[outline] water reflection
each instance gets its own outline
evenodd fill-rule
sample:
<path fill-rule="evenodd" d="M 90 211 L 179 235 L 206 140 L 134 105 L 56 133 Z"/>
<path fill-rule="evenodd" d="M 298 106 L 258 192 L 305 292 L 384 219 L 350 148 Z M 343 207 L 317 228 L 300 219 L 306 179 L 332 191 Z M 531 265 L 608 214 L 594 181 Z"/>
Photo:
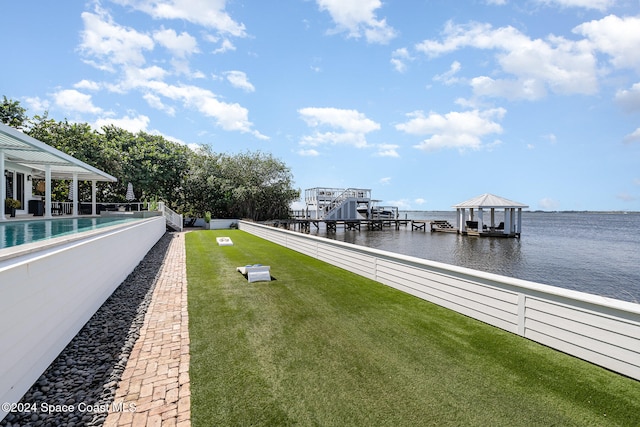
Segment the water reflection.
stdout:
<path fill-rule="evenodd" d="M 523 216 L 523 233 L 521 239 L 507 238 L 483 238 L 462 236 L 455 233 L 435 233 L 411 230 L 410 226 L 399 230 L 389 229 L 374 231 L 346 231 L 339 228 L 336 232 L 327 234 L 323 229 L 313 230 L 311 234 L 369 247 L 536 282 L 640 303 L 640 240 L 635 233 L 628 232 L 637 229 L 640 224 L 640 214 L 571 213 L 525 212 Z M 455 212 L 421 212 L 408 219 L 446 219 L 455 225 Z"/>

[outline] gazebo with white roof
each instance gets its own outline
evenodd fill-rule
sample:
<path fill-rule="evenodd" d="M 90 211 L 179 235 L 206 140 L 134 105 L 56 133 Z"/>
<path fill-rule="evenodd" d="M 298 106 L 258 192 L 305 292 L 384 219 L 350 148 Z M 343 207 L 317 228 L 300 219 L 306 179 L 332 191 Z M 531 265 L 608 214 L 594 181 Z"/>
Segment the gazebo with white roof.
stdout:
<path fill-rule="evenodd" d="M 0 210 L 0 220 L 5 220 L 4 201 L 7 197 L 7 177 L 12 176 L 12 193 L 14 197 L 22 201 L 23 209 L 29 200 L 33 199 L 30 183 L 32 178 L 45 179 L 44 217 L 51 217 L 51 183 L 53 179 L 72 180 L 73 206 L 73 215 L 78 215 L 78 181 L 92 181 L 92 214 L 96 215 L 96 185 L 97 181 L 116 182 L 116 178 L 11 127 L 0 123 L 0 169 L 3 177 L 0 187 L 0 200 L 3 204 Z"/>
<path fill-rule="evenodd" d="M 520 237 L 522 225 L 522 208 L 528 208 L 527 205 L 509 200 L 495 195 L 487 193 L 458 204 L 452 207 L 457 208 L 457 222 L 456 227 L 459 233 L 463 234 L 481 236 L 512 237 Z M 496 210 L 503 210 L 503 219 L 500 223 L 496 225 Z M 485 211 L 489 211 L 489 218 L 485 218 Z"/>

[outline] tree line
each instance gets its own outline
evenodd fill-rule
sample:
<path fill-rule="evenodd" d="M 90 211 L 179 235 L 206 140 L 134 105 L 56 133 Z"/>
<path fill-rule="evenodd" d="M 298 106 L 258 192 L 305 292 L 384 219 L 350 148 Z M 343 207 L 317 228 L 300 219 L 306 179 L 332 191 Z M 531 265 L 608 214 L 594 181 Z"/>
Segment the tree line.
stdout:
<path fill-rule="evenodd" d="M 98 182 L 97 187 L 97 200 L 106 203 L 125 202 L 128 182 L 132 183 L 136 201 L 147 201 L 162 200 L 171 208 L 189 217 L 203 217 L 207 211 L 215 218 L 245 218 L 257 221 L 288 217 L 290 204 L 300 196 L 300 191 L 293 187 L 293 176 L 289 167 L 271 154 L 258 151 L 234 154 L 216 153 L 204 145 L 194 150 L 184 145 L 170 141 L 159 135 L 153 135 L 143 132 L 133 133 L 112 125 L 96 130 L 86 123 L 72 123 L 50 119 L 47 113 L 29 118 L 20 103 L 4 97 L 0 109 L 0 121 L 84 162 L 104 171 L 117 178 L 117 182 Z M 55 181 L 52 190 L 52 200 L 67 200 L 70 184 L 62 181 Z M 79 200 L 91 200 L 91 182 L 79 182 Z"/>

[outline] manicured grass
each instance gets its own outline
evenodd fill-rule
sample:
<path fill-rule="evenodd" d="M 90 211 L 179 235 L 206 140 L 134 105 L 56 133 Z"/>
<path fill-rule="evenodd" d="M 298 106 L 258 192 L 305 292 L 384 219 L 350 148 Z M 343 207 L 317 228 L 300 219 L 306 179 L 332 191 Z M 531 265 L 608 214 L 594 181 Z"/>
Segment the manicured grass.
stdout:
<path fill-rule="evenodd" d="M 237 230 L 193 231 L 186 235 L 191 361 L 192 424 L 198 426 L 262 425 L 375 426 L 608 426 L 640 426 L 640 383 L 395 290 Z M 275 281 L 250 283 L 234 267 L 257 263 L 270 266 Z M 220 248 L 214 239 L 219 236 L 230 236 L 236 245 Z"/>

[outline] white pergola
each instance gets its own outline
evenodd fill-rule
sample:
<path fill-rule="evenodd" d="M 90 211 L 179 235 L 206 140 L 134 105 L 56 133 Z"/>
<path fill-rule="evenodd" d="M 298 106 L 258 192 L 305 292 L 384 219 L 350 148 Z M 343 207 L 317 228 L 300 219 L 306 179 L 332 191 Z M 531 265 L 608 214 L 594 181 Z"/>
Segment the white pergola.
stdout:
<path fill-rule="evenodd" d="M 487 193 L 458 204 L 452 207 L 457 208 L 457 229 L 459 233 L 466 234 L 472 234 L 468 226 L 468 221 L 477 222 L 477 226 L 473 229 L 473 234 L 482 235 L 491 235 L 520 236 L 522 225 L 522 208 L 528 208 L 527 205 L 509 200 L 495 195 Z M 496 209 L 504 210 L 504 220 L 502 226 L 496 226 L 495 213 Z M 484 215 L 485 210 L 490 211 L 490 217 L 488 223 Z"/>
<path fill-rule="evenodd" d="M 96 185 L 97 181 L 116 182 L 116 178 L 69 155 L 58 150 L 7 125 L 0 123 L 0 170 L 3 174 L 2 183 L 0 187 L 0 200 L 3 204 L 0 210 L 0 220 L 5 220 L 4 201 L 7 197 L 5 182 L 5 169 L 22 171 L 28 176 L 45 180 L 45 198 L 44 202 L 45 210 L 44 217 L 51 217 L 51 183 L 53 179 L 72 180 L 73 206 L 73 215 L 78 215 L 78 181 L 92 181 L 92 214 L 96 215 Z"/>

